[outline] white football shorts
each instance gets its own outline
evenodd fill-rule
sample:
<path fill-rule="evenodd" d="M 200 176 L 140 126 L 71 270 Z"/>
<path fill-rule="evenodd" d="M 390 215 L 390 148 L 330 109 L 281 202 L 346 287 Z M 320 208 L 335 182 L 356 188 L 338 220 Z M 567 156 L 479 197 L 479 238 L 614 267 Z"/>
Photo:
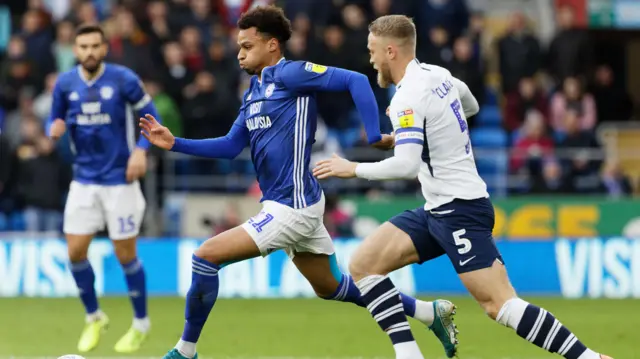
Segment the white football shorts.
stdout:
<path fill-rule="evenodd" d="M 242 226 L 252 237 L 264 257 L 275 250 L 284 249 L 291 259 L 298 252 L 305 252 L 330 255 L 334 253 L 334 247 L 333 242 L 323 222 L 323 218 L 325 206 L 324 194 L 317 203 L 302 209 L 295 209 L 273 201 L 264 201 L 262 210 L 255 216 L 246 221 Z"/>
<path fill-rule="evenodd" d="M 84 184 L 74 181 L 71 184 L 65 208 L 63 230 L 64 234 L 81 235 L 95 234 L 106 227 L 110 238 L 116 240 L 128 239 L 138 236 L 146 207 L 146 202 L 138 181 L 127 184 L 106 186 L 93 184 Z"/>

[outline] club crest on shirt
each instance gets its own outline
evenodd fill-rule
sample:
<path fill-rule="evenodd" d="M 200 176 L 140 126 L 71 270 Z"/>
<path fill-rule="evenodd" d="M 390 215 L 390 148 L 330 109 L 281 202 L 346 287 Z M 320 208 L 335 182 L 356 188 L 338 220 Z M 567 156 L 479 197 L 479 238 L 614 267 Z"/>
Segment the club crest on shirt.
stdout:
<path fill-rule="evenodd" d="M 69 96 L 69 100 L 72 101 L 77 101 L 79 100 L 79 96 L 77 92 L 75 91 L 73 91 Z"/>
<path fill-rule="evenodd" d="M 327 71 L 327 67 L 322 65 L 315 64 L 310 62 L 307 62 L 305 65 L 305 70 L 309 72 L 318 73 L 316 74 L 321 74 Z"/>
<path fill-rule="evenodd" d="M 275 85 L 276 84 L 272 83 L 268 85 L 265 91 L 265 97 L 267 98 L 271 97 L 275 89 Z"/>
<path fill-rule="evenodd" d="M 112 87 L 108 86 L 105 86 L 100 89 L 100 95 L 104 100 L 108 100 L 112 98 L 113 96 L 114 91 Z"/>
<path fill-rule="evenodd" d="M 400 127 L 405 128 L 414 126 L 414 113 L 412 109 L 405 109 L 405 110 L 398 112 L 397 115 L 398 120 Z"/>

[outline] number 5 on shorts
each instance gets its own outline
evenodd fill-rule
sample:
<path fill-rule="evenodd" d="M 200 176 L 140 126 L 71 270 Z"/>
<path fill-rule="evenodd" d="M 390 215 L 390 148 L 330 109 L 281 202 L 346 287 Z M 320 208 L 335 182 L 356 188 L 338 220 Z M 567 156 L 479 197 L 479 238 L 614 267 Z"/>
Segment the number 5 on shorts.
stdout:
<path fill-rule="evenodd" d="M 462 248 L 458 248 L 458 253 L 461 254 L 465 254 L 469 252 L 471 250 L 472 246 L 471 242 L 469 239 L 462 237 L 466 234 L 466 230 L 465 229 L 461 229 L 454 232 L 453 231 L 453 236 L 455 244 L 459 247 L 462 246 Z"/>

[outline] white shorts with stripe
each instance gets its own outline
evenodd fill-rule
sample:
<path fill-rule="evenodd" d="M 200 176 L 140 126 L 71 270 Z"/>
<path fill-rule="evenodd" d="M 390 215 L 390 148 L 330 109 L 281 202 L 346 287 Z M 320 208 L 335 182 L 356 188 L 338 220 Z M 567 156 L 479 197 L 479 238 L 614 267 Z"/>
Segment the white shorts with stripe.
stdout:
<path fill-rule="evenodd" d="M 295 209 L 273 201 L 264 201 L 262 210 L 255 216 L 246 221 L 242 226 L 249 234 L 255 242 L 263 257 L 276 250 L 284 249 L 292 259 L 296 252 L 305 252 L 330 255 L 334 253 L 334 248 L 332 240 L 323 223 L 323 219 L 325 204 L 325 198 L 323 194 L 321 198 L 317 203 L 302 209 Z"/>

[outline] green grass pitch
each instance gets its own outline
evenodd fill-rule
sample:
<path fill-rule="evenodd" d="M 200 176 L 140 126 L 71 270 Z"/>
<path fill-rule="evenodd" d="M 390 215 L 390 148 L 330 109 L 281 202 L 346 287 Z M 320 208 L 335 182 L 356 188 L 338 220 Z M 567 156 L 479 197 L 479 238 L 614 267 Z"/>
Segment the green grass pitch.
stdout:
<path fill-rule="evenodd" d="M 393 351 L 389 339 L 382 333 L 366 311 L 351 304 L 330 302 L 317 299 L 263 300 L 222 299 L 216 304 L 197 347 L 201 358 L 286 359 L 345 358 L 393 358 Z M 0 304 L 0 359 L 17 358 L 55 357 L 76 352 L 75 347 L 84 319 L 80 301 L 74 298 L 49 299 L 37 298 L 1 298 Z M 640 300 L 570 300 L 543 298 L 524 298 L 550 310 L 585 343 L 594 349 L 620 359 L 640 358 Z M 509 330 L 489 320 L 476 303 L 466 297 L 452 297 L 458 306 L 457 323 L 461 332 L 459 337 L 461 342 L 459 357 L 463 359 L 532 359 L 559 358 L 529 344 Z M 149 303 L 152 322 L 151 336 L 141 351 L 130 357 L 159 358 L 174 345 L 181 334 L 184 308 L 184 298 L 152 298 Z M 101 307 L 111 318 L 111 326 L 98 348 L 85 356 L 99 358 L 124 358 L 113 351 L 113 345 L 131 323 L 131 308 L 127 298 L 102 298 Z M 413 330 L 426 359 L 443 358 L 443 351 L 433 335 L 413 320 Z"/>

